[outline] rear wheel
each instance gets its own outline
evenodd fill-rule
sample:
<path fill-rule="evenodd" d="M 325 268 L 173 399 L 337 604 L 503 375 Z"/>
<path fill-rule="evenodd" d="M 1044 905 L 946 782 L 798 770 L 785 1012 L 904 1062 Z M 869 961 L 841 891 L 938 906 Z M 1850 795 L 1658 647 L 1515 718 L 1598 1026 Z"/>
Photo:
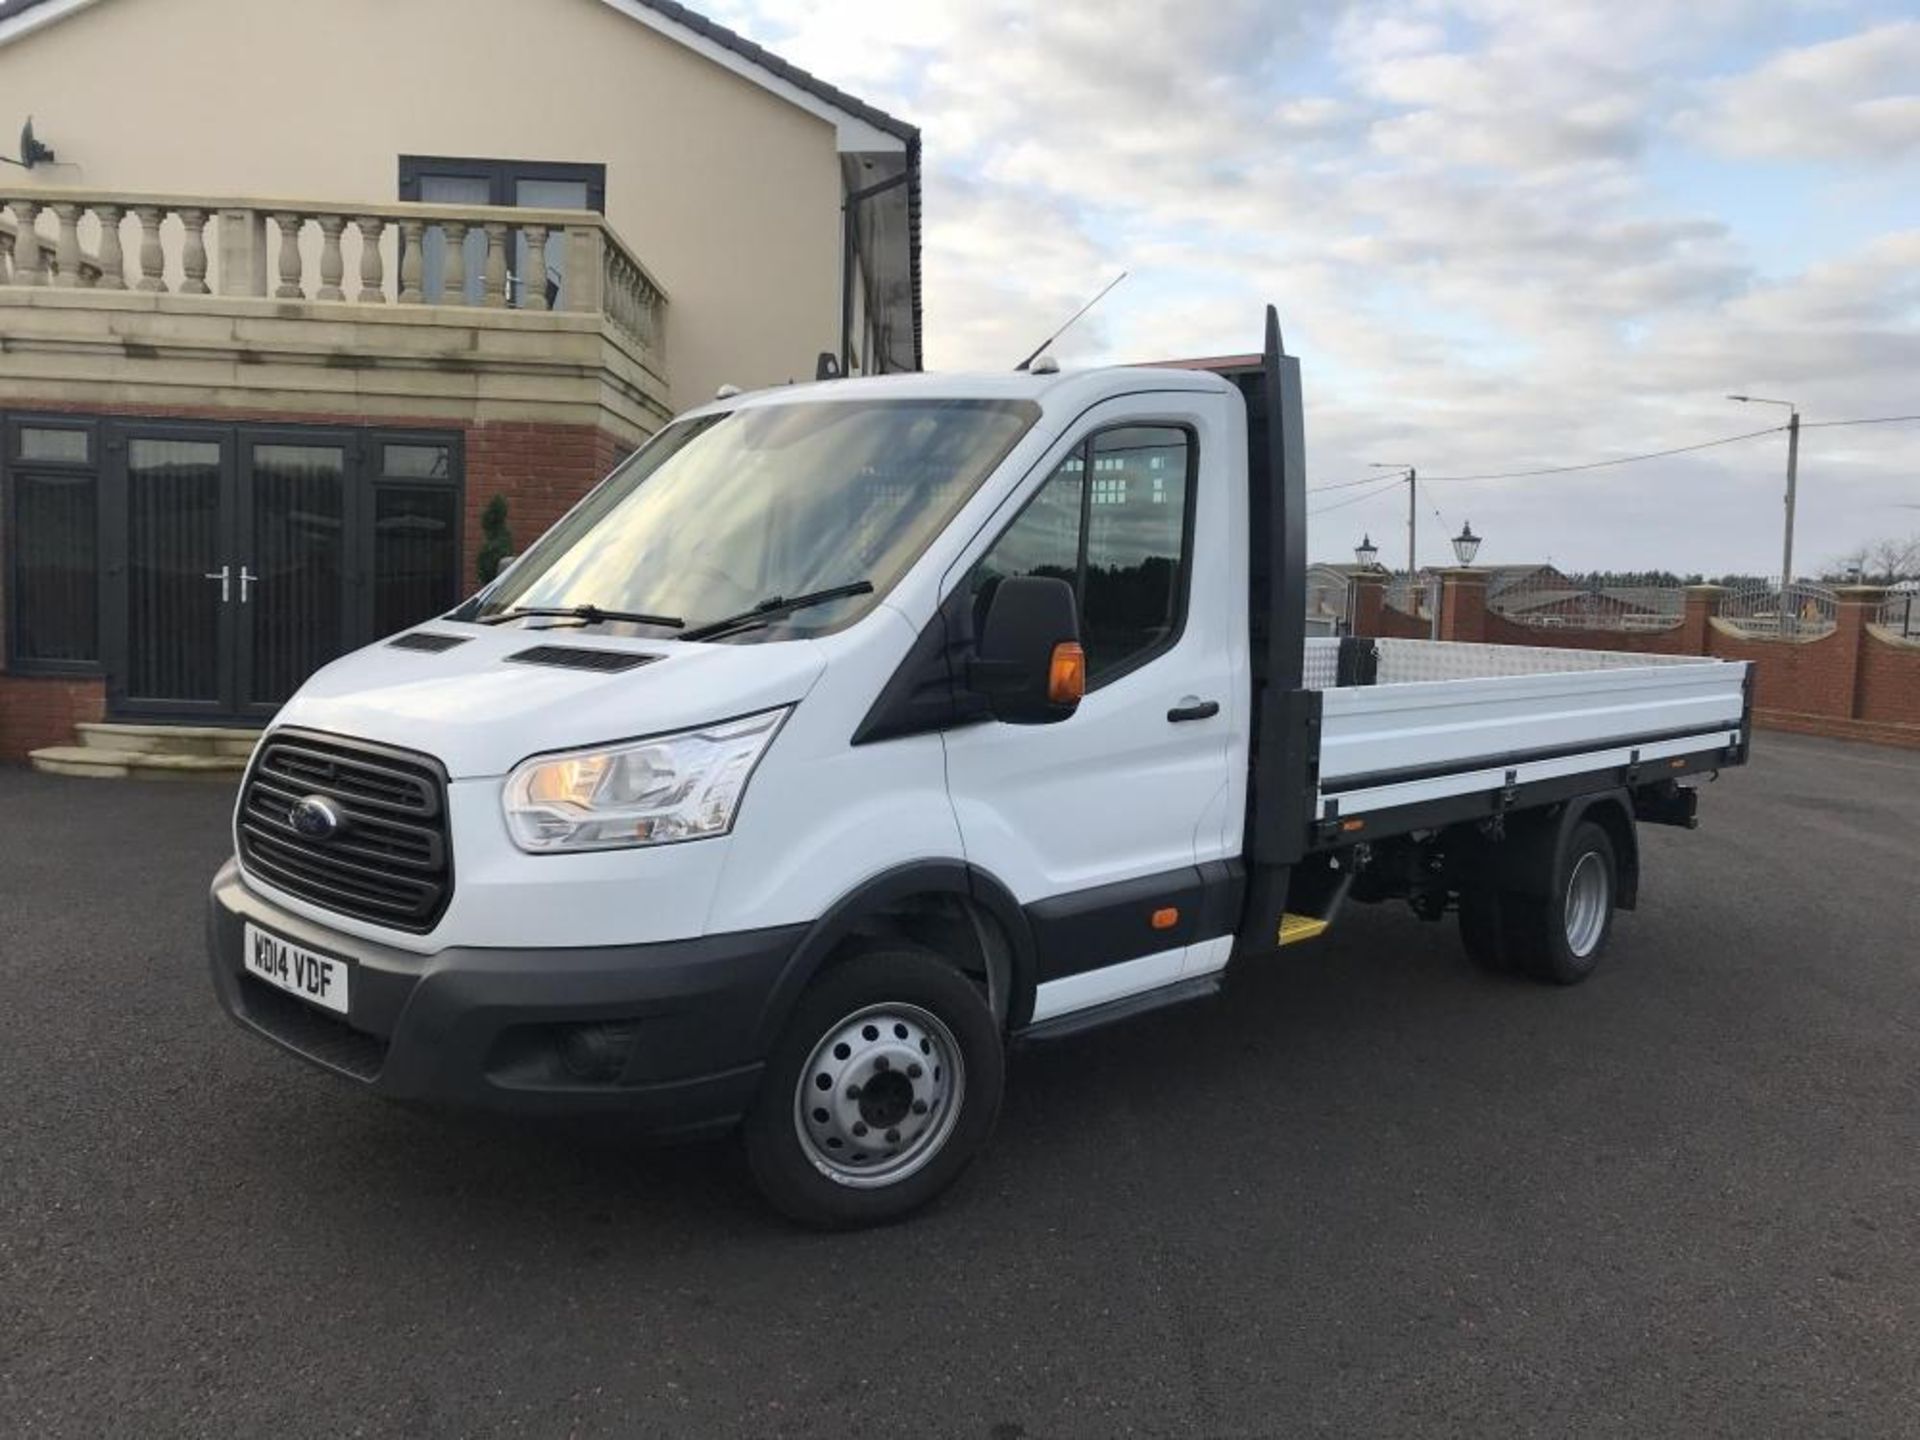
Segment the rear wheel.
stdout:
<path fill-rule="evenodd" d="M 885 1223 L 922 1206 L 951 1185 L 984 1145 L 995 1122 L 1003 1087 L 1004 1055 L 999 1031 L 984 996 L 965 976 L 932 953 L 903 944 L 861 953 L 821 975 L 803 995 L 772 1057 L 744 1131 L 748 1159 L 759 1188 L 774 1206 L 801 1223 L 836 1228 Z"/>
<path fill-rule="evenodd" d="M 1618 866 L 1613 842 L 1602 825 L 1586 821 L 1573 829 L 1554 866 L 1551 886 L 1546 896 L 1502 896 L 1502 930 L 1506 951 L 1526 972 L 1541 980 L 1564 985 L 1580 983 L 1593 973 L 1609 939 L 1618 884 Z"/>

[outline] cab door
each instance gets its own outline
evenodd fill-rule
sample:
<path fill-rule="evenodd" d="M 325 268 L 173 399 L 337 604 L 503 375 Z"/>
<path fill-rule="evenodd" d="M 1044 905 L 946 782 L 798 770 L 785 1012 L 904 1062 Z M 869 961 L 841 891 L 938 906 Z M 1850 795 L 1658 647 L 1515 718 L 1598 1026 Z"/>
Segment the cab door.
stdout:
<path fill-rule="evenodd" d="M 1230 943 L 1238 787 L 1230 785 L 1230 744 L 1236 712 L 1236 624 L 1244 630 L 1244 614 L 1231 603 L 1234 572 L 1218 446 L 1231 396 L 1173 391 L 1122 397 L 1094 407 L 1008 501 L 947 578 L 946 595 L 962 589 L 977 630 L 998 580 L 1017 575 L 1055 576 L 1074 586 L 1088 665 L 1088 693 L 1071 719 L 1051 725 L 1013 725 L 990 720 L 946 733 L 948 784 L 969 862 L 1006 886 L 1027 910 L 1038 948 L 1034 1023 L 1120 1000 L 1220 968 Z"/>

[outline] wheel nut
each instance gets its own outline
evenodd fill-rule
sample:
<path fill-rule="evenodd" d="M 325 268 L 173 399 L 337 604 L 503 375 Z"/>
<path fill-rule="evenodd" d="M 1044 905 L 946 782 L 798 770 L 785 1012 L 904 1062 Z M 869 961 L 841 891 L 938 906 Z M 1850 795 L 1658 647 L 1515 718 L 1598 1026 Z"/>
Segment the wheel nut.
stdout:
<path fill-rule="evenodd" d="M 922 1115 L 927 1113 L 929 1107 L 925 1100 L 917 1099 L 913 1101 L 911 1109 L 915 1115 Z"/>
<path fill-rule="evenodd" d="M 916 1080 L 920 1079 L 924 1073 L 922 1065 L 915 1063 L 908 1066 L 907 1073 L 909 1079 Z"/>
<path fill-rule="evenodd" d="M 896 1128 L 886 1131 L 886 1139 L 889 1144 L 898 1144 L 900 1137 L 900 1131 Z"/>
<path fill-rule="evenodd" d="M 868 1132 L 868 1126 L 863 1122 L 856 1121 L 852 1127 L 852 1132 L 855 1136 L 864 1137 Z"/>
<path fill-rule="evenodd" d="M 848 1085 L 846 1091 L 846 1095 L 849 1100 L 856 1101 L 860 1099 L 862 1092 L 861 1088 L 857 1083 Z"/>
<path fill-rule="evenodd" d="M 888 1071 L 891 1067 L 889 1058 L 885 1056 L 880 1056 L 875 1060 L 874 1064 L 876 1071 L 883 1072 Z"/>

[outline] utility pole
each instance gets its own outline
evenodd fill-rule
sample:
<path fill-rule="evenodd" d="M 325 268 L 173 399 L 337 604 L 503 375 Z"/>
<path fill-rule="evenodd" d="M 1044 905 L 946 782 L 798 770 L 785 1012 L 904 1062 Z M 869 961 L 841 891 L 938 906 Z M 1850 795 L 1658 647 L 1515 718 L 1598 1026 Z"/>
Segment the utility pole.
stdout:
<path fill-rule="evenodd" d="M 1791 401 L 1744 395 L 1728 395 L 1729 399 L 1737 402 L 1776 405 L 1790 409 L 1790 417 L 1787 427 L 1789 437 L 1787 465 L 1781 587 L 1783 621 L 1788 607 L 1788 592 L 1793 582 L 1793 545 L 1797 488 L 1797 456 L 1801 421 L 1797 406 Z"/>
<path fill-rule="evenodd" d="M 1791 411 L 1788 429 L 1789 437 L 1788 448 L 1782 576 L 1783 596 L 1793 580 L 1793 550 L 1797 479 L 1797 456 L 1800 432 L 1800 417 L 1797 408 Z"/>
<path fill-rule="evenodd" d="M 1408 564 L 1407 571 L 1410 582 L 1417 570 L 1417 468 L 1408 465 L 1373 462 L 1369 468 L 1383 468 L 1405 471 L 1405 478 L 1409 488 L 1408 503 Z"/>
<path fill-rule="evenodd" d="M 1408 467 L 1409 502 L 1408 525 L 1408 573 L 1411 578 L 1417 571 L 1416 557 L 1417 550 L 1417 469 Z"/>

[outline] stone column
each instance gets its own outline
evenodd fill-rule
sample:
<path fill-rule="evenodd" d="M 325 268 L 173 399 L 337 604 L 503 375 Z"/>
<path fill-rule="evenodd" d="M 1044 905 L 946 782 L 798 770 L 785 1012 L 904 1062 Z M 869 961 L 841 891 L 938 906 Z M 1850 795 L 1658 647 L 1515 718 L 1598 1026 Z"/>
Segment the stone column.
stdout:
<path fill-rule="evenodd" d="M 53 285 L 59 288 L 79 288 L 82 283 L 78 229 L 82 209 L 78 204 L 61 202 L 50 206 L 58 221 L 58 234 Z"/>
<path fill-rule="evenodd" d="M 164 293 L 167 289 L 165 277 L 165 260 L 160 231 L 163 215 L 162 208 L 155 206 L 139 206 L 133 208 L 141 229 L 140 257 L 141 277 L 135 287 L 139 292 Z"/>
<path fill-rule="evenodd" d="M 502 222 L 486 222 L 483 227 L 487 240 L 486 252 L 483 269 L 482 305 L 487 308 L 501 308 L 506 305 L 507 273 L 506 245 L 507 241 L 507 225 Z"/>
<path fill-rule="evenodd" d="M 320 266 L 321 284 L 316 298 L 323 301 L 340 301 L 345 299 L 342 283 L 344 270 L 341 242 L 346 222 L 344 217 L 336 215 L 321 215 L 318 219 L 323 238 Z"/>
<path fill-rule="evenodd" d="M 202 295 L 210 293 L 206 280 L 208 257 L 204 239 L 204 231 L 209 212 L 199 209 L 182 209 L 179 213 L 184 230 L 182 257 L 184 279 L 181 293 Z"/>
<path fill-rule="evenodd" d="M 101 204 L 93 207 L 101 228 L 98 257 L 101 273 L 96 287 L 105 290 L 122 291 L 127 288 L 124 276 L 124 259 L 120 231 L 124 209 L 116 205 Z"/>
<path fill-rule="evenodd" d="M 1708 584 L 1685 586 L 1682 626 L 1679 633 L 1680 653 L 1705 656 L 1711 654 L 1712 618 L 1718 614 L 1722 601 L 1728 592 L 1726 587 Z"/>
<path fill-rule="evenodd" d="M 358 217 L 355 222 L 361 238 L 360 277 L 361 283 L 356 299 L 361 304 L 377 304 L 385 302 L 383 257 L 380 249 L 385 223 L 381 216 Z"/>
<path fill-rule="evenodd" d="M 567 255 L 563 309 L 577 313 L 599 313 L 603 310 L 605 281 L 604 234 L 597 224 L 566 227 Z"/>
<path fill-rule="evenodd" d="M 15 198 L 10 204 L 15 220 L 16 233 L 13 282 L 16 286 L 39 287 L 47 284 L 44 259 L 35 225 L 43 206 L 31 199 Z"/>
<path fill-rule="evenodd" d="M 1360 637 L 1378 637 L 1381 633 L 1381 615 L 1384 607 L 1387 572 L 1378 568 L 1354 574 L 1350 582 L 1350 634 Z"/>
<path fill-rule="evenodd" d="M 546 311 L 549 307 L 547 292 L 547 262 L 546 255 L 548 227 L 541 225 L 528 225 L 523 228 L 527 250 L 526 272 L 522 277 L 521 308 L 532 311 Z"/>
<path fill-rule="evenodd" d="M 217 284 L 221 295 L 263 298 L 267 293 L 267 256 L 265 236 L 265 214 L 250 209 L 223 209 L 218 214 L 217 250 L 218 258 Z"/>
<path fill-rule="evenodd" d="M 401 249 L 399 304 L 416 305 L 423 302 L 424 238 L 426 228 L 424 222 L 416 219 L 408 219 L 401 222 Z"/>
<path fill-rule="evenodd" d="M 277 299 L 305 299 L 305 294 L 302 286 L 303 264 L 300 242 L 305 218 L 297 213 L 285 212 L 274 216 L 279 239 L 278 264 L 280 283 L 274 292 Z"/>
<path fill-rule="evenodd" d="M 442 294 L 438 297 L 428 297 L 438 303 L 450 305 L 463 305 L 467 304 L 466 287 L 465 244 L 469 226 L 464 222 L 450 220 L 443 222 L 444 247 L 443 279 Z"/>
<path fill-rule="evenodd" d="M 1470 568 L 1453 568 L 1441 571 L 1442 584 L 1438 638 L 1444 641 L 1483 643 L 1487 635 L 1487 571 Z"/>

